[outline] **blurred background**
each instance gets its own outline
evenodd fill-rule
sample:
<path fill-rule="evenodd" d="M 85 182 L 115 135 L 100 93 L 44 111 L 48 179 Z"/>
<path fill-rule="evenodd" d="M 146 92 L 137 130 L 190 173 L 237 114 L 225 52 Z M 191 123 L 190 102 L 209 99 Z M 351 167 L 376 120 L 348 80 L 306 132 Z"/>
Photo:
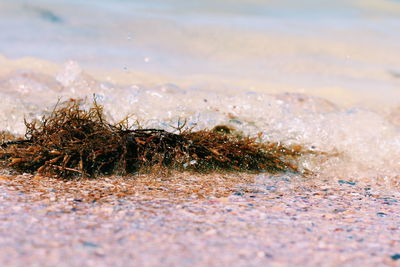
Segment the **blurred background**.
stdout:
<path fill-rule="evenodd" d="M 221 88 L 225 86 L 265 92 L 295 91 L 325 96 L 352 102 L 361 96 L 365 101 L 391 104 L 400 94 L 400 2 L 393 0 L 345 0 L 333 1 L 317 0 L 278 1 L 236 0 L 204 1 L 170 0 L 147 1 L 109 0 L 0 0 L 0 55 L 10 59 L 29 57 L 42 59 L 61 64 L 69 60 L 77 61 L 83 68 L 117 72 L 129 83 L 129 75 L 136 72 L 146 73 L 165 82 L 179 83 L 203 88 L 210 87 Z"/>

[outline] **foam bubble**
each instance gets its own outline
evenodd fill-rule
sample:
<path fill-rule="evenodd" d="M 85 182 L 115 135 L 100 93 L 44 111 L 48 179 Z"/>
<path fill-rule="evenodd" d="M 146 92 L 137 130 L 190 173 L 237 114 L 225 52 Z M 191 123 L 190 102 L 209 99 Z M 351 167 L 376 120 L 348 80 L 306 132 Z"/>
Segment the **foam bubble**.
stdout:
<path fill-rule="evenodd" d="M 288 144 L 301 144 L 311 150 L 327 153 L 323 155 L 309 155 L 302 160 L 303 167 L 313 170 L 318 177 L 326 179 L 344 177 L 360 180 L 371 179 L 385 179 L 393 184 L 399 180 L 400 163 L 398 159 L 400 155 L 399 114 L 396 109 L 386 113 L 358 107 L 344 108 L 322 98 L 301 94 L 267 94 L 251 92 L 224 91 L 225 92 L 194 88 L 182 88 L 173 84 L 154 86 L 133 84 L 127 85 L 119 85 L 96 80 L 82 70 L 76 62 L 68 62 L 59 73 L 54 76 L 31 72 L 14 72 L 0 80 L 0 94 L 2 101 L 0 108 L 0 129 L 19 134 L 24 134 L 24 117 L 29 120 L 40 117 L 45 112 L 49 112 L 58 99 L 65 100 L 69 98 L 87 98 L 89 103 L 94 93 L 100 104 L 104 105 L 106 114 L 114 121 L 118 121 L 131 114 L 131 121 L 140 120 L 143 127 L 154 127 L 172 130 L 186 119 L 188 126 L 195 129 L 210 128 L 220 124 L 227 125 L 246 135 L 255 136 L 262 132 L 261 141 L 278 141 Z"/>

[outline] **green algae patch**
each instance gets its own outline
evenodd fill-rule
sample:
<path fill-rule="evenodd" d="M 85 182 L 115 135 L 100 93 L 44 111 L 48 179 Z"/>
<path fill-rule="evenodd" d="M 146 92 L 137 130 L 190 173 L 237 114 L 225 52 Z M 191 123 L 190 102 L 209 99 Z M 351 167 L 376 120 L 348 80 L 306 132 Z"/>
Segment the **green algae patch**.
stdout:
<path fill-rule="evenodd" d="M 104 116 L 103 107 L 94 101 L 90 108 L 82 108 L 82 100 L 70 100 L 63 104 L 57 105 L 53 112 L 39 120 L 26 123 L 27 130 L 24 139 L 3 142 L 0 152 L 0 158 L 2 166 L 7 166 L 21 173 L 35 173 L 41 175 L 68 178 L 76 176 L 91 177 L 99 175 L 146 173 L 158 171 L 164 172 L 169 170 L 190 171 L 203 173 L 218 172 L 287 172 L 302 173 L 296 163 L 301 156 L 307 152 L 301 145 L 285 146 L 280 143 L 259 143 L 257 139 L 234 134 L 228 127 L 218 126 L 211 130 L 194 131 L 180 128 L 177 134 L 159 129 L 146 129 L 138 127 L 129 127 L 127 121 L 114 124 L 109 123 Z"/>

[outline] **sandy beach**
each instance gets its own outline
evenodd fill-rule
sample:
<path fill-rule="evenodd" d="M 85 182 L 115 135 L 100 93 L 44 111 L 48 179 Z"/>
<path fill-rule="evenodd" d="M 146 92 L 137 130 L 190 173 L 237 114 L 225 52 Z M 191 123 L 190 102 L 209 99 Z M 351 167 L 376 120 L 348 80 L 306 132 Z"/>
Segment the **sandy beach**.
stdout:
<path fill-rule="evenodd" d="M 39 177 L 3 175 L 0 180 L 0 233 L 0 262 L 5 266 L 260 266 L 398 266 L 400 249 L 400 199 L 393 195 L 359 184 L 344 180 L 315 185 L 314 181 L 300 181 L 298 177 L 276 177 L 264 175 L 204 175 L 176 174 L 171 177 L 141 176 L 126 178 L 117 177 L 65 182 L 55 179 Z"/>
<path fill-rule="evenodd" d="M 245 0 L 156 0 L 152 1 L 102 0 L 91 1 L 71 0 L 0 0 L 0 266 L 97 266 L 400 266 L 400 4 L 400 0 L 275 1 Z M 57 109 L 75 101 L 74 107 L 59 113 Z"/>

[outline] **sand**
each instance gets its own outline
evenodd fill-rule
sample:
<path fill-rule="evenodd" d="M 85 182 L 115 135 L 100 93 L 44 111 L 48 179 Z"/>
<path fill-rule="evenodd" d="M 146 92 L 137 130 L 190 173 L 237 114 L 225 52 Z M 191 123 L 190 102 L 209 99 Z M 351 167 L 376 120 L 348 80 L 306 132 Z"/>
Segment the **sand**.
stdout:
<path fill-rule="evenodd" d="M 222 175 L 207 175 L 175 174 L 170 177 L 140 176 L 126 178 L 116 177 L 66 182 L 55 179 L 27 175 L 13 176 L 4 174 L 0 179 L 0 265 L 5 266 L 400 266 L 400 260 L 396 260 L 400 251 L 400 199 L 389 193 L 383 194 L 372 188 L 345 180 L 316 183 L 312 181 L 302 181 L 289 176 L 245 175 L 232 174 Z"/>

